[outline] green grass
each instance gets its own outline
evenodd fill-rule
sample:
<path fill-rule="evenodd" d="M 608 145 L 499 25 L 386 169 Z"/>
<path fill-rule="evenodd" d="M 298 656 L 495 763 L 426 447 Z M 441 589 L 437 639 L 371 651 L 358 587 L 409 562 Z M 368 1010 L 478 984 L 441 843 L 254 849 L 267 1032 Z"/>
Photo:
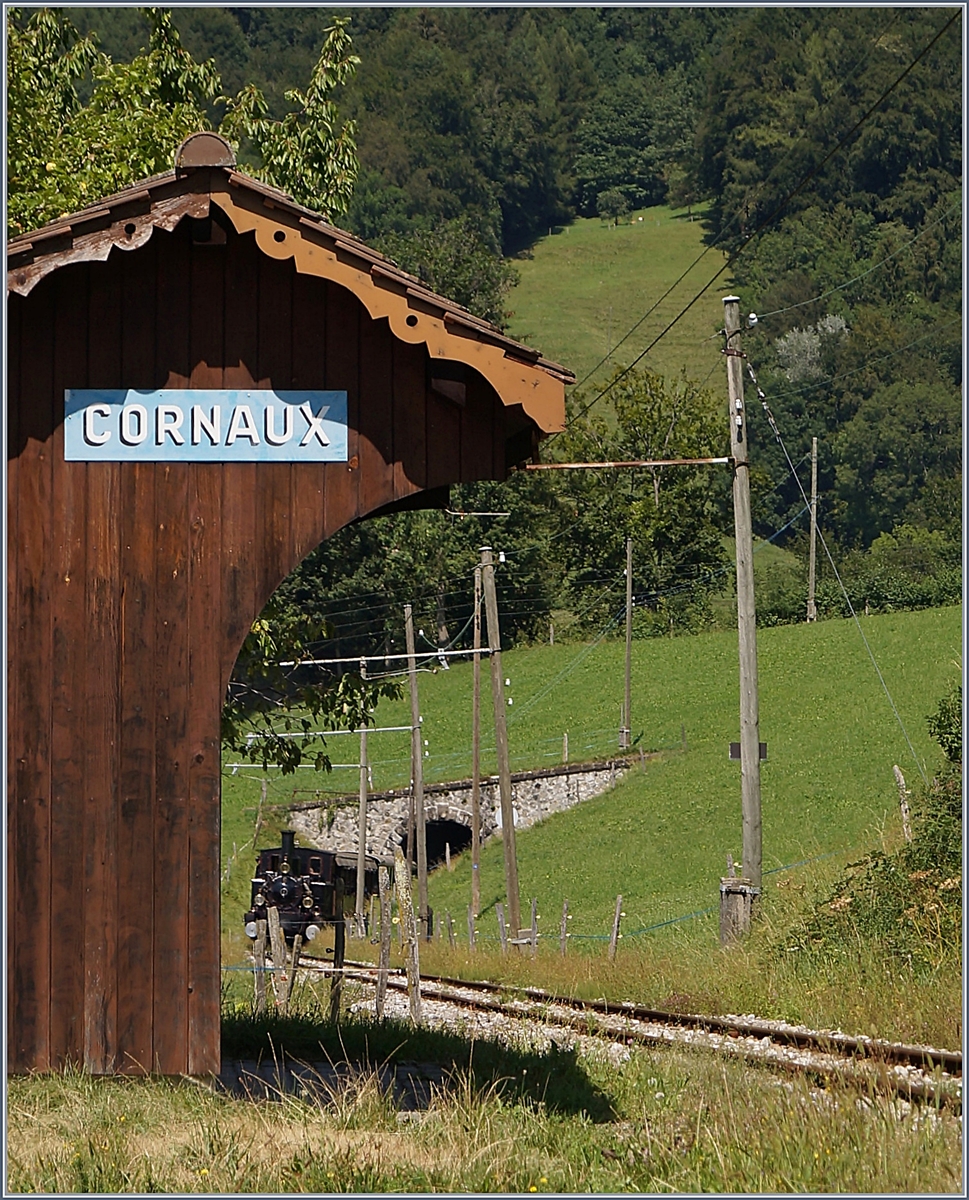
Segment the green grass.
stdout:
<path fill-rule="evenodd" d="M 635 931 L 718 904 L 718 883 L 728 851 L 738 860 L 741 848 L 739 766 L 727 758 L 728 743 L 738 737 L 737 645 L 735 632 L 633 642 L 633 732 L 645 749 L 667 751 L 660 761 L 635 770 L 615 790 L 519 834 L 518 849 L 523 909 L 535 895 L 544 925 L 556 929 L 563 899 L 569 898 L 575 944 L 608 933 L 617 893 L 623 893 L 628 946 Z M 897 819 L 892 764 L 898 763 L 911 783 L 918 777 L 914 763 L 853 622 L 836 620 L 759 631 L 761 738 L 769 743 L 769 760 L 762 768 L 764 867 L 766 871 L 834 851 L 833 866 L 895 834 Z M 596 645 L 535 646 L 503 654 L 503 673 L 510 681 L 509 732 L 513 770 L 552 765 L 561 759 L 562 734 L 567 730 L 573 762 L 615 753 L 622 686 L 623 643 L 613 639 Z M 862 624 L 921 762 L 930 774 L 938 754 L 924 723 L 953 676 L 961 648 L 959 608 L 866 617 Z M 429 780 L 465 778 L 470 774 L 471 670 L 464 665 L 419 677 Z M 223 860 L 250 838 L 260 785 L 254 768 L 224 778 Z M 430 902 L 437 911 L 450 910 L 461 930 L 470 890 L 470 855 L 457 856 L 454 872 L 436 871 L 431 879 Z M 409 776 L 407 734 L 372 735 L 374 789 L 405 785 Z M 270 782 L 269 801 L 284 805 L 299 788 L 305 800 L 316 786 L 353 793 L 358 783 L 354 770 L 339 770 L 322 777 L 310 771 Z M 498 932 L 492 905 L 504 892 L 501 843 L 494 839 L 482 849 L 482 934 Z M 246 905 L 251 850 L 244 852 L 224 892 L 223 927 L 244 947 L 238 921 Z M 715 941 L 715 914 L 638 936 Z M 485 683 L 483 771 L 495 772 L 489 687 Z M 407 722 L 405 700 L 381 705 L 377 721 L 385 726 Z M 329 741 L 336 761 L 352 761 L 358 739 L 343 737 Z M 273 810 L 258 840 L 264 845 L 284 821 L 285 810 Z"/>
<path fill-rule="evenodd" d="M 510 325 L 511 336 L 526 339 L 550 358 L 571 368 L 581 380 L 703 252 L 701 208 L 695 209 L 692 223 L 685 211 L 659 206 L 634 213 L 632 223 L 611 227 L 596 219 L 579 219 L 536 241 L 528 257 L 516 262 L 522 278 L 507 300 L 513 315 Z M 710 289 L 644 360 L 644 365 L 660 374 L 678 375 L 685 370 L 687 376 L 701 382 L 720 360 L 718 339 L 709 340 L 723 324 L 721 298 L 729 289 L 729 276 L 724 276 Z M 616 352 L 615 361 L 628 364 L 675 317 L 725 261 L 721 252 L 713 248 Z M 609 370 L 606 366 L 593 382 L 602 382 Z"/>
<path fill-rule="evenodd" d="M 8 1190 L 23 1193 L 103 1193 L 250 1194 L 416 1192 L 537 1194 L 667 1192 L 958 1193 L 960 1181 L 960 1125 L 957 1117 L 832 1087 L 821 1092 L 804 1077 L 786 1081 L 738 1062 L 679 1050 L 633 1050 L 627 1057 L 525 1048 L 517 1053 L 464 1044 L 420 1119 L 400 1121 L 393 1101 L 380 1086 L 376 1060 L 363 1060 L 318 1099 L 258 1104 L 216 1095 L 194 1081 L 97 1078 L 73 1073 L 12 1079 L 8 1091 Z M 479 1053 L 494 1066 L 470 1071 L 459 1062 Z M 541 1077 L 538 1089 L 527 1081 L 533 1070 Z"/>

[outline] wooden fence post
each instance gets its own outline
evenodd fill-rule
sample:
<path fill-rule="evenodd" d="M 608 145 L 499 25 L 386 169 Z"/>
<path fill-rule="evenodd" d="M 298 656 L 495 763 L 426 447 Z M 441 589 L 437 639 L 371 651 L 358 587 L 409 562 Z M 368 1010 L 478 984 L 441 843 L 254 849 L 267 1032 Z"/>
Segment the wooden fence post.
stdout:
<path fill-rule="evenodd" d="M 400 922 L 404 930 L 406 953 L 406 964 L 410 1017 L 413 1024 L 417 1025 L 421 1024 L 421 1007 L 418 933 L 411 892 L 411 882 L 409 866 L 405 862 L 402 853 L 398 847 L 395 851 L 395 867 L 394 878 Z"/>
<path fill-rule="evenodd" d="M 728 876 L 720 879 L 720 942 L 722 947 L 746 935 L 750 927 L 753 900 L 760 890 L 752 885 L 749 879 L 736 877 L 732 855 L 727 855 Z"/>
<path fill-rule="evenodd" d="M 502 953 L 507 953 L 508 943 L 506 926 L 505 921 L 504 906 L 500 901 L 496 905 L 496 911 L 499 929 L 499 937 Z"/>
<path fill-rule="evenodd" d="M 383 1019 L 389 967 L 391 940 L 391 899 L 388 867 L 380 865 L 378 873 L 380 916 L 380 943 L 376 989 L 375 1011 L 378 1021 Z"/>
<path fill-rule="evenodd" d="M 904 837 L 907 842 L 912 842 L 912 833 L 910 823 L 910 814 L 908 802 L 909 793 L 903 774 L 897 764 L 892 768 L 898 789 L 900 809 Z"/>
<path fill-rule="evenodd" d="M 288 1006 L 293 990 L 303 940 L 301 934 L 296 934 L 294 938 L 291 963 L 288 978 L 284 986 L 282 1002 L 279 1009 L 285 1016 L 288 1012 Z"/>
<path fill-rule="evenodd" d="M 618 938 L 621 936 L 619 931 L 621 915 L 622 896 L 620 893 L 617 897 L 613 926 L 609 946 L 609 958 L 614 959 L 616 955 Z"/>
<path fill-rule="evenodd" d="M 531 953 L 533 958 L 537 955 L 538 938 L 537 915 L 537 898 L 531 899 L 531 925 L 530 929 L 531 945 Z"/>
<path fill-rule="evenodd" d="M 469 949 L 473 951 L 475 947 L 475 928 L 473 906 L 468 904 L 468 925 Z"/>
<path fill-rule="evenodd" d="M 449 912 L 446 909 L 445 914 L 445 920 L 448 933 L 449 945 L 452 950 L 455 949 L 455 939 L 454 924 Z"/>
<path fill-rule="evenodd" d="M 344 881 L 338 874 L 335 884 L 334 905 L 335 909 L 333 974 L 331 978 L 330 1001 L 330 1019 L 333 1024 L 339 1023 L 342 996 L 343 968 L 345 959 L 346 925 L 344 911 Z"/>
<path fill-rule="evenodd" d="M 259 1015 L 264 1014 L 266 1009 L 266 958 L 267 920 L 257 920 L 257 931 L 254 949 L 254 975 L 255 1013 Z"/>
<path fill-rule="evenodd" d="M 273 974 L 274 993 L 278 1007 L 286 974 L 287 959 L 285 941 L 281 928 L 278 911 L 273 905 L 267 909 L 268 926 L 270 938 L 270 943 L 274 969 Z"/>
<path fill-rule="evenodd" d="M 560 930 L 560 952 L 563 957 L 567 954 L 567 937 L 568 901 L 566 897 L 563 902 Z"/>

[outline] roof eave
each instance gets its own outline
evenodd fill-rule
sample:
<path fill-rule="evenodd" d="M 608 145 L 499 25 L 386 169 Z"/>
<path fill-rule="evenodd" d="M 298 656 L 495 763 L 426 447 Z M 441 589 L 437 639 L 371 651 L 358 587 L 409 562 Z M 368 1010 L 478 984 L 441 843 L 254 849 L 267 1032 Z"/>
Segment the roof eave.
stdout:
<path fill-rule="evenodd" d="M 225 212 L 238 233 L 254 232 L 260 251 L 275 259 L 294 258 L 297 272 L 328 278 L 354 292 L 374 319 L 386 316 L 396 337 L 408 343 L 425 342 L 430 356 L 462 361 L 486 377 L 506 405 L 520 404 L 544 434 L 558 431 L 564 425 L 564 386 L 575 381 L 569 369 L 543 358 L 535 349 L 512 339 L 462 306 L 438 294 L 352 234 L 339 228 L 282 192 L 231 167 L 202 167 L 186 171 L 170 171 L 139 182 L 86 208 L 8 242 L 8 290 L 24 296 L 47 274 L 70 262 L 105 260 L 113 249 L 132 250 L 144 245 L 156 229 L 172 230 L 184 216 L 207 216 L 212 202 Z"/>

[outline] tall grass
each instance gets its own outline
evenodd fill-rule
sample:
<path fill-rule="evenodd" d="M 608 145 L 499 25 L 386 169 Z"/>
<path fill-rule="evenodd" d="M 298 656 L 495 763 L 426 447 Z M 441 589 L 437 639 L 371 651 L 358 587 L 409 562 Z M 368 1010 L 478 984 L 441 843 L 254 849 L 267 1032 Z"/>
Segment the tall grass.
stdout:
<path fill-rule="evenodd" d="M 517 1092 L 502 1077 L 482 1078 L 461 1067 L 445 1075 L 426 1109 L 402 1121 L 383 1091 L 376 1068 L 362 1066 L 343 1092 L 322 1090 L 315 1097 L 257 1104 L 216 1094 L 191 1082 L 90 1078 L 75 1074 L 14 1080 L 10 1086 L 7 1189 L 12 1192 L 105 1192 L 246 1193 L 428 1191 L 497 1193 L 650 1192 L 960 1192 L 959 1123 L 945 1114 L 834 1088 L 820 1092 L 800 1077 L 785 1081 L 763 1071 L 693 1053 L 636 1051 L 617 1055 L 595 1054 L 579 1060 L 587 1087 L 605 1101 L 599 1114 L 562 1111 L 552 1090 L 540 1099 Z"/>

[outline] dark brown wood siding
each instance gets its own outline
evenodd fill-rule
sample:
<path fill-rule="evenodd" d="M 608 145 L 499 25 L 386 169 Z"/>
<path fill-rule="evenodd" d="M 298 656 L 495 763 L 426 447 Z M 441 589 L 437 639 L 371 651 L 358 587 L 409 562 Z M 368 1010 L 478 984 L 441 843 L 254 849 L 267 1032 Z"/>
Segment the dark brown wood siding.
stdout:
<path fill-rule="evenodd" d="M 9 306 L 9 531 L 8 1064 L 13 1071 L 57 1069 L 72 1061 L 96 1072 L 204 1073 L 219 1070 L 220 925 L 219 912 L 220 707 L 230 671 L 252 621 L 280 582 L 310 550 L 348 522 L 428 487 L 502 476 L 509 421 L 495 390 L 473 374 L 463 408 L 429 391 L 425 349 L 397 342 L 385 320 L 373 321 L 351 292 L 261 255 L 252 236 L 229 233 L 226 246 L 195 245 L 186 221 L 172 233 L 157 232 L 139 251 L 114 251 L 105 263 L 65 265 Z M 63 461 L 64 388 L 240 387 L 346 389 L 349 403 L 349 465 L 89 464 Z"/>

